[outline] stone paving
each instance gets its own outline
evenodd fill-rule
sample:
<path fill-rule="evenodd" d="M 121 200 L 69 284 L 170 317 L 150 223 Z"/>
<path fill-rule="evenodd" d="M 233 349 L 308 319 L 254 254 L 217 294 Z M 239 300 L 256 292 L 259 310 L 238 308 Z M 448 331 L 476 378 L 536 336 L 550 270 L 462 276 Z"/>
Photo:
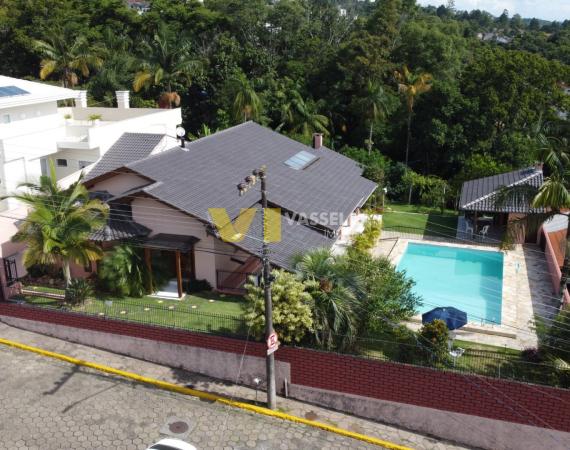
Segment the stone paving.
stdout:
<path fill-rule="evenodd" d="M 65 447 L 66 438 L 80 437 L 82 430 L 105 424 L 106 432 L 97 436 L 108 436 L 107 442 L 141 439 L 147 444 L 159 437 L 159 430 L 170 416 L 185 416 L 200 424 L 194 429 L 201 431 L 197 435 L 193 432 L 189 441 L 198 444 L 198 449 L 215 448 L 239 449 L 243 448 L 278 449 L 378 448 L 365 445 L 361 442 L 343 438 L 310 428 L 247 413 L 215 404 L 207 404 L 196 399 L 167 393 L 150 388 L 136 385 L 69 365 L 0 346 L 0 402 L 0 448 L 6 448 L 5 433 L 9 433 L 11 441 L 24 439 L 30 432 L 39 439 L 28 417 L 37 418 L 36 405 L 50 417 L 58 417 L 53 431 L 64 443 L 53 441 L 52 446 L 27 446 L 44 450 L 81 447 Z M 0 323 L 0 337 L 158 379 L 217 393 L 236 399 L 255 400 L 255 392 L 250 389 L 191 373 L 25 331 Z M 283 411 L 420 450 L 465 448 L 405 430 L 293 400 L 278 398 L 278 408 Z M 214 435 L 222 434 L 227 441 L 210 444 L 208 430 Z M 225 416 L 231 417 L 232 432 L 226 432 L 220 421 L 225 421 Z M 138 441 L 128 448 L 146 448 Z M 2 403 L 13 403 L 9 414 Z M 276 438 L 270 442 L 266 439 L 271 430 Z M 66 422 L 80 420 L 71 427 Z M 98 445 L 80 448 L 106 448 Z M 246 436 L 250 439 L 240 443 L 239 439 Z M 40 436 L 49 437 L 50 433 L 45 434 L 40 430 Z M 87 419 L 83 413 L 96 415 Z M 54 390 L 54 395 L 43 395 Z M 260 401 L 265 394 L 259 393 Z"/>
<path fill-rule="evenodd" d="M 557 311 L 558 300 L 553 297 L 546 259 L 543 253 L 537 245 L 516 245 L 514 249 L 504 253 L 501 325 L 477 323 L 470 323 L 462 329 L 456 331 L 456 338 L 486 344 L 521 349 L 537 346 L 537 338 L 534 328 L 534 317 L 538 315 L 550 320 Z M 399 237 L 394 232 L 394 239 L 384 239 L 390 235 L 387 231 L 383 236 L 384 240 L 380 240 L 374 250 L 375 255 L 387 256 L 396 265 L 406 250 L 408 242 L 421 241 L 434 245 L 445 245 L 489 251 L 498 251 L 497 246 L 465 244 L 438 238 L 416 236 L 412 239 L 408 236 Z M 410 327 L 415 329 L 420 326 L 416 323 L 411 323 Z M 419 315 L 414 322 L 422 322 Z"/>
<path fill-rule="evenodd" d="M 197 399 L 169 393 L 109 376 L 29 353 L 0 347 L 0 363 L 3 369 L 0 381 L 0 447 L 6 449 L 30 450 L 73 449 L 144 449 L 157 440 L 169 419 L 174 417 L 188 426 L 186 440 L 202 450 L 216 449 L 369 449 L 377 447 L 355 440 L 305 426 L 253 414 L 221 405 L 204 403 Z"/>

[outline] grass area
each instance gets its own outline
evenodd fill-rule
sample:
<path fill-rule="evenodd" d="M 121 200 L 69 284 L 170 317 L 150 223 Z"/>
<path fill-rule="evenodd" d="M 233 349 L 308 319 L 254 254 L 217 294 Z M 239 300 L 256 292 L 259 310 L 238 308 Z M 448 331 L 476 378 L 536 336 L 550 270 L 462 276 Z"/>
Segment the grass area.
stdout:
<path fill-rule="evenodd" d="M 440 209 L 426 207 L 419 205 L 395 204 L 390 204 L 385 210 L 383 214 L 383 227 L 387 229 L 396 227 L 400 227 L 402 232 L 434 236 L 455 238 L 457 225 L 457 212 L 452 210 L 446 210 L 442 213 Z"/>
<path fill-rule="evenodd" d="M 190 330 L 231 334 L 240 334 L 244 332 L 243 308 L 244 302 L 242 298 L 207 292 L 197 294 L 187 295 L 181 300 L 173 300 L 159 299 L 148 296 L 137 298 L 130 297 L 120 298 L 107 295 L 89 299 L 82 305 L 71 307 L 72 311 L 88 313 L 94 315 L 149 324 L 173 327 Z M 62 304 L 56 300 L 44 297 L 27 295 L 22 298 L 28 303 L 39 306 L 59 308 Z M 62 293 L 60 289 L 40 287 L 29 288 L 39 292 Z"/>

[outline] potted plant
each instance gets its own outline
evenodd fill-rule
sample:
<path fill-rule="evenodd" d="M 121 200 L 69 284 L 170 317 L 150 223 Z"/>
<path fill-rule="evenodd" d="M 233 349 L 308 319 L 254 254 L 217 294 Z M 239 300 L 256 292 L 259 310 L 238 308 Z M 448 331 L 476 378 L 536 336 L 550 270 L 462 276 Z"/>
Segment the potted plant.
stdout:
<path fill-rule="evenodd" d="M 88 116 L 88 120 L 95 126 L 98 126 L 102 117 L 102 115 L 100 114 L 92 114 Z"/>
<path fill-rule="evenodd" d="M 66 124 L 70 124 L 72 121 L 72 115 L 68 113 L 64 115 L 64 117 Z"/>

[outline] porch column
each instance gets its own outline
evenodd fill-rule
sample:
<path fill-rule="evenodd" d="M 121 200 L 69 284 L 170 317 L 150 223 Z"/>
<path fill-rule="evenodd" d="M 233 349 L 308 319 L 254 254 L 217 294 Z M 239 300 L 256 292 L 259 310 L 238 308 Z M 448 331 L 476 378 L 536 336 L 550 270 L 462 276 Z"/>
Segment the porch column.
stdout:
<path fill-rule="evenodd" d="M 152 294 L 153 290 L 153 281 L 152 268 L 151 249 L 145 247 L 144 250 L 144 254 L 145 262 L 148 274 L 148 286 L 147 286 L 149 294 Z"/>
<path fill-rule="evenodd" d="M 179 250 L 175 251 L 176 268 L 177 282 L 178 293 L 179 299 L 183 294 L 182 279 L 181 258 L 181 254 Z"/>

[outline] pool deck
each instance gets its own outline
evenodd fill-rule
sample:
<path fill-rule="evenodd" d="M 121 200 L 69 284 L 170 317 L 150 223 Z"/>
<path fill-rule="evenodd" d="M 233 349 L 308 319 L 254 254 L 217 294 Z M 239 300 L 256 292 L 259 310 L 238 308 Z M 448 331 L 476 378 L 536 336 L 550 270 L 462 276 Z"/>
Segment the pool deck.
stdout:
<path fill-rule="evenodd" d="M 552 318 L 557 311 L 557 301 L 553 295 L 544 254 L 536 244 L 515 245 L 515 249 L 504 253 L 502 310 L 502 320 L 500 325 L 484 324 L 471 322 L 460 330 L 455 331 L 456 338 L 478 343 L 520 349 L 537 346 L 537 338 L 533 325 L 535 315 Z M 488 245 L 464 244 L 440 238 L 419 236 L 412 238 L 383 233 L 382 238 L 373 250 L 374 255 L 388 257 L 396 266 L 406 250 L 408 242 L 414 242 L 490 251 L 500 251 L 498 246 Z M 409 328 L 418 329 L 421 325 L 421 316 L 417 315 L 408 324 Z"/>

